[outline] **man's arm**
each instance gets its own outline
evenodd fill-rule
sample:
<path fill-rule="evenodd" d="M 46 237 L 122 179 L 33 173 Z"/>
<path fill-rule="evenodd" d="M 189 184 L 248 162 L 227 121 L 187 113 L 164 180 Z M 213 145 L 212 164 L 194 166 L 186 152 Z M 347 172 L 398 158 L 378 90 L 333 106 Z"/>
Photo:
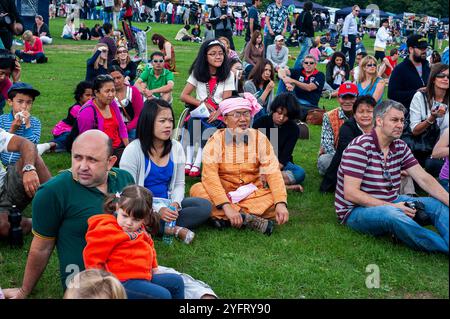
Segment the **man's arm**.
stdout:
<path fill-rule="evenodd" d="M 441 158 L 448 157 L 449 155 L 449 128 L 446 128 L 444 132 L 441 136 L 440 138 L 433 149 L 432 156 L 434 158 Z"/>
<path fill-rule="evenodd" d="M 35 236 L 32 241 L 25 269 L 23 281 L 21 288 L 5 289 L 4 294 L 7 299 L 24 299 L 30 294 L 36 285 L 47 265 L 55 245 L 55 239 L 46 239 L 36 236 Z"/>
<path fill-rule="evenodd" d="M 169 82 L 165 85 L 159 88 L 151 89 L 152 93 L 167 93 L 172 92 L 174 84 L 174 82 L 172 81 L 167 81 Z"/>
<path fill-rule="evenodd" d="M 35 165 L 35 161 L 37 154 L 37 150 L 35 145 L 27 139 L 20 136 L 14 135 L 9 142 L 7 148 L 8 152 L 19 152 L 21 155 L 22 160 L 23 158 L 24 165 L 28 164 Z"/>
<path fill-rule="evenodd" d="M 437 181 L 434 177 L 429 174 L 418 164 L 406 169 L 407 172 L 419 186 L 433 197 L 437 199 L 443 203 L 447 206 L 449 206 L 449 195 L 441 185 Z"/>
<path fill-rule="evenodd" d="M 303 90 L 306 91 L 310 92 L 315 90 L 318 88 L 316 84 L 314 83 L 303 83 L 298 81 L 291 78 L 290 78 L 289 82 L 292 83 Z"/>

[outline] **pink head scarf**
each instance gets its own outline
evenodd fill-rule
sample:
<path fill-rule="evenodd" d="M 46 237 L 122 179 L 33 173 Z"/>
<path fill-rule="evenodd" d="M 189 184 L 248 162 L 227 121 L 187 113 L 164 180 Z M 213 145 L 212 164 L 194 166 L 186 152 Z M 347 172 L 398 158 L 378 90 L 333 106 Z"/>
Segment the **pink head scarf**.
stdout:
<path fill-rule="evenodd" d="M 252 117 L 259 112 L 262 108 L 255 97 L 251 93 L 245 92 L 243 97 L 230 98 L 226 99 L 219 103 L 219 109 L 222 115 L 225 115 L 235 110 L 242 109 L 246 109 L 250 110 L 251 116 Z"/>

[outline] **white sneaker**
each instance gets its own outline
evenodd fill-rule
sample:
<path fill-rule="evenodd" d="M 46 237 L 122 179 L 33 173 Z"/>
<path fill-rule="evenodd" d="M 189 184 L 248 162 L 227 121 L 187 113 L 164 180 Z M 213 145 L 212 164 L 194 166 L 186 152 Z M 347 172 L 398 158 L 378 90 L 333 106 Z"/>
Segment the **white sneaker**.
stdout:
<path fill-rule="evenodd" d="M 50 143 L 41 143 L 43 144 L 38 144 L 37 147 L 38 154 L 41 156 L 44 153 L 50 150 L 51 146 Z"/>

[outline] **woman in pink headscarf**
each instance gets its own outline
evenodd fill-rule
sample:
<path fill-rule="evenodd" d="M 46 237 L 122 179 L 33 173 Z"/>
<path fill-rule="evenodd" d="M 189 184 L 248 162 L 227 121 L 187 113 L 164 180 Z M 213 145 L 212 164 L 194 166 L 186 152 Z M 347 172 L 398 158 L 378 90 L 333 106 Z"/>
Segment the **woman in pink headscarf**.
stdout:
<path fill-rule="evenodd" d="M 192 186 L 190 192 L 191 196 L 199 197 L 207 199 L 214 205 L 211 213 L 213 226 L 220 228 L 231 226 L 237 228 L 244 226 L 261 232 L 267 235 L 271 235 L 275 222 L 280 225 L 286 223 L 289 218 L 286 189 L 277 158 L 270 142 L 265 135 L 257 130 L 250 128 L 251 119 L 261 108 L 254 96 L 248 93 L 244 93 L 244 97 L 233 97 L 226 99 L 219 103 L 219 111 L 223 116 L 226 129 L 221 129 L 215 132 L 204 147 L 202 165 L 202 181 Z"/>

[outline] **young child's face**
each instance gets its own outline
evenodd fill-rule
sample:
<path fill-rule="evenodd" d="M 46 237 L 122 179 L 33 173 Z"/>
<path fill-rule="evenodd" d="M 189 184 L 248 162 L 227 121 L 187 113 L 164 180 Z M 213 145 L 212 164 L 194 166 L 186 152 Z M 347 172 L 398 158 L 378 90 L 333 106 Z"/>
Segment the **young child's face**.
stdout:
<path fill-rule="evenodd" d="M 144 221 L 143 219 L 137 219 L 128 215 L 123 209 L 119 208 L 118 208 L 116 212 L 117 212 L 117 222 L 120 227 L 126 232 L 132 232 L 136 231 L 143 225 Z"/>
<path fill-rule="evenodd" d="M 14 115 L 15 114 L 19 112 L 26 111 L 27 111 L 31 113 L 31 110 L 33 102 L 33 97 L 27 94 L 19 93 L 17 93 L 15 97 L 12 99 L 8 99 L 8 103 L 11 107 Z"/>

